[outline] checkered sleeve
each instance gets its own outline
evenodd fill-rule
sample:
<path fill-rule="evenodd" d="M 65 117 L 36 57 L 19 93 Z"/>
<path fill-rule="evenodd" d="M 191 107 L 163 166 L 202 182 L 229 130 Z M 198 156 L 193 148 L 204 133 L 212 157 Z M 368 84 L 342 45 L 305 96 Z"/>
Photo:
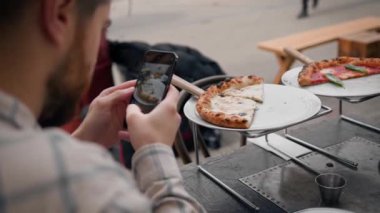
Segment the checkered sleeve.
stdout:
<path fill-rule="evenodd" d="M 151 145 L 144 147 L 135 154 L 134 161 L 134 175 L 115 161 L 106 149 L 96 144 L 77 140 L 61 130 L 53 128 L 42 129 L 38 126 L 32 113 L 16 99 L 8 96 L 0 91 L 0 212 L 138 212 L 196 212 L 204 210 L 184 189 L 181 176 L 173 154 L 170 147 L 163 145 Z"/>
<path fill-rule="evenodd" d="M 168 146 L 161 144 L 154 144 L 152 145 L 145 146 L 136 152 L 132 160 L 133 173 L 141 191 L 151 198 L 154 212 L 205 212 L 202 206 L 185 191 L 183 184 L 183 180 L 173 153 L 172 149 Z"/>

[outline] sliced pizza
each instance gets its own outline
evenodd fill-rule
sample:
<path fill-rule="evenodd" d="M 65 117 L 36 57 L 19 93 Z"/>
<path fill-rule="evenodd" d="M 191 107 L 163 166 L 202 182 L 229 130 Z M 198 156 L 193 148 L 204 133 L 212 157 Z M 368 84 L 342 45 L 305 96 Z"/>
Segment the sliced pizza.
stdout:
<path fill-rule="evenodd" d="M 263 101 L 263 79 L 259 77 L 251 75 L 252 76 L 246 76 L 231 78 L 219 83 L 219 84 L 210 86 L 200 97 L 196 105 L 197 111 L 201 118 L 215 125 L 232 128 L 249 128 L 252 124 L 256 107 L 257 106 L 256 101 L 261 102 Z"/>
<path fill-rule="evenodd" d="M 258 102 L 263 102 L 263 79 L 259 77 L 255 76 L 247 76 L 243 77 L 237 78 L 232 79 L 229 83 L 226 84 L 231 87 L 223 91 L 222 95 L 232 96 L 236 96 L 251 99 Z"/>
<path fill-rule="evenodd" d="M 298 77 L 298 82 L 300 86 L 307 86 L 320 84 L 330 82 L 335 84 L 339 86 L 343 86 L 342 80 L 361 77 L 376 74 L 380 74 L 380 58 L 366 58 L 344 57 L 340 57 L 335 59 L 329 60 L 325 60 L 317 62 L 312 63 L 304 66 Z"/>

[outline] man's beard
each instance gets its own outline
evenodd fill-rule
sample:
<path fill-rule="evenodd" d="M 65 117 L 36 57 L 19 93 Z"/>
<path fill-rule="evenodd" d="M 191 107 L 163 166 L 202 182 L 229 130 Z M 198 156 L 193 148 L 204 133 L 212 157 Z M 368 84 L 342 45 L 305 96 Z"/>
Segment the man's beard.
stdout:
<path fill-rule="evenodd" d="M 83 36 L 77 36 L 72 47 L 59 65 L 48 79 L 46 88 L 46 94 L 42 111 L 38 119 L 39 124 L 43 127 L 61 126 L 70 120 L 74 116 L 80 99 L 85 89 L 88 87 L 90 74 L 91 65 L 87 64 L 84 59 Z"/>

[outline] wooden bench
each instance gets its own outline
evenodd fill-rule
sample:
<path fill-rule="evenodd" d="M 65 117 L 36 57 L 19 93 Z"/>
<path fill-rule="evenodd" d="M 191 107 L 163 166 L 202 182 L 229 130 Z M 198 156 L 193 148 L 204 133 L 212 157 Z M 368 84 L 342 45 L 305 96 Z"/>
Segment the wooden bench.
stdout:
<path fill-rule="evenodd" d="M 269 51 L 274 53 L 278 61 L 280 67 L 278 72 L 275 78 L 274 83 L 280 83 L 281 77 L 285 71 L 289 70 L 295 59 L 291 56 L 287 55 L 284 51 L 284 47 L 291 47 L 299 51 L 302 51 L 306 49 L 337 40 L 341 36 L 354 33 L 371 30 L 376 30 L 380 29 L 380 17 L 366 17 L 346 22 L 299 33 L 294 34 L 283 37 L 261 42 L 258 45 L 259 48 L 264 50 Z"/>
<path fill-rule="evenodd" d="M 376 57 L 380 58 L 380 33 L 375 31 L 363 32 L 342 36 L 338 40 L 338 56 L 342 56 L 365 57 Z"/>

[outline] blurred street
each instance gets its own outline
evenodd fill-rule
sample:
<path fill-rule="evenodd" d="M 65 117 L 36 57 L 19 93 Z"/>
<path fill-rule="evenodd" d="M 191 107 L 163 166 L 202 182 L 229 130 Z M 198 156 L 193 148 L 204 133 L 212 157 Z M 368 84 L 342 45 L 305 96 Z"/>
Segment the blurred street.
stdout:
<path fill-rule="evenodd" d="M 297 19 L 301 6 L 301 0 L 267 0 L 263 1 L 255 0 L 132 0 L 114 0 L 112 8 L 112 23 L 108 37 L 113 40 L 132 41 L 143 41 L 152 44 L 160 42 L 166 42 L 190 46 L 196 48 L 206 55 L 217 61 L 228 74 L 239 75 L 256 74 L 265 78 L 266 82 L 272 82 L 278 69 L 277 61 L 271 53 L 257 49 L 257 42 L 290 34 L 350 20 L 365 16 L 374 16 L 379 15 L 380 7 L 380 0 L 336 0 L 332 1 L 320 0 L 318 8 L 309 10 L 310 16 L 305 19 Z M 305 51 L 304 53 L 316 60 L 334 57 L 338 54 L 335 42 Z M 297 62 L 294 66 L 300 66 Z"/>

